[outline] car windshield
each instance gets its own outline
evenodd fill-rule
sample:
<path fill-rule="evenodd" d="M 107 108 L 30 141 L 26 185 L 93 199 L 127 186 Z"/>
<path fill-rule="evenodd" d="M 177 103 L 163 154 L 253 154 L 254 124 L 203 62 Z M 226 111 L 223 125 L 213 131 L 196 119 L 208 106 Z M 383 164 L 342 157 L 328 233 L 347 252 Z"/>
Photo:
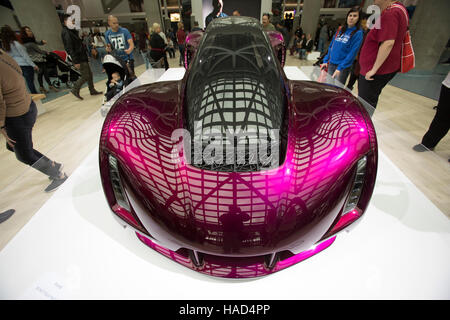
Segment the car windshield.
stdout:
<path fill-rule="evenodd" d="M 215 19 L 209 26 L 203 40 L 199 47 L 187 80 L 186 101 L 186 112 L 187 128 L 192 136 L 204 135 L 205 132 L 221 132 L 224 140 L 227 132 L 249 131 L 270 136 L 269 130 L 280 129 L 285 110 L 280 72 L 267 37 L 256 19 L 235 17 Z"/>

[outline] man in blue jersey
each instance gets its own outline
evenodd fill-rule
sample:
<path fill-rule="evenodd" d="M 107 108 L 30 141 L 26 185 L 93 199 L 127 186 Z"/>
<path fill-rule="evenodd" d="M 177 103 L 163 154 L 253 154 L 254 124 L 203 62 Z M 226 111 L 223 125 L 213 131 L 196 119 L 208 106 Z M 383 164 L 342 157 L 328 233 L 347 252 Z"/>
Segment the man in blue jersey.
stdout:
<path fill-rule="evenodd" d="M 120 27 L 117 17 L 110 15 L 108 18 L 108 24 L 110 28 L 105 33 L 105 38 L 107 46 L 107 51 L 110 52 L 114 51 L 115 54 L 129 64 L 130 69 L 134 74 L 134 58 L 133 56 L 134 44 L 132 36 L 126 28 Z"/>

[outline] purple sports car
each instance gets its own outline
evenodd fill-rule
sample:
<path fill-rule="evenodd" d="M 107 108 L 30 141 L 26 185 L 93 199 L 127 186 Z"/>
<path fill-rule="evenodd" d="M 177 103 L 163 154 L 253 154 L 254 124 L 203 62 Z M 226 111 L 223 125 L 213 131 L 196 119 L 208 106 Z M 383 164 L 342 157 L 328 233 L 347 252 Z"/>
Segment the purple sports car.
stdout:
<path fill-rule="evenodd" d="M 374 128 L 369 115 L 359 101 L 348 92 L 336 86 L 309 81 L 290 81 L 283 72 L 285 49 L 282 36 L 277 32 L 264 32 L 256 19 L 241 17 L 229 17 L 214 20 L 204 33 L 195 31 L 188 36 L 185 53 L 186 73 L 181 81 L 158 82 L 134 88 L 119 98 L 109 112 L 103 126 L 100 144 L 100 171 L 105 195 L 114 215 L 125 225 L 132 227 L 141 241 L 156 251 L 189 268 L 212 276 L 230 278 L 250 278 L 271 274 L 311 257 L 332 244 L 337 233 L 352 226 L 361 218 L 368 206 L 375 183 L 377 167 L 377 142 Z"/>

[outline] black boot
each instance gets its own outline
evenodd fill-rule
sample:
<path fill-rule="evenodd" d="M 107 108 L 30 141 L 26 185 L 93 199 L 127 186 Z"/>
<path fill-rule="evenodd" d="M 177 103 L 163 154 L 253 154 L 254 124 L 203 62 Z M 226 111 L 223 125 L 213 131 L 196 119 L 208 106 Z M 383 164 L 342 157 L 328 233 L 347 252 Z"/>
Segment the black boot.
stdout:
<path fill-rule="evenodd" d="M 80 96 L 79 92 L 74 92 L 73 90 L 69 91 L 76 97 L 81 100 L 82 100 L 84 99 Z"/>

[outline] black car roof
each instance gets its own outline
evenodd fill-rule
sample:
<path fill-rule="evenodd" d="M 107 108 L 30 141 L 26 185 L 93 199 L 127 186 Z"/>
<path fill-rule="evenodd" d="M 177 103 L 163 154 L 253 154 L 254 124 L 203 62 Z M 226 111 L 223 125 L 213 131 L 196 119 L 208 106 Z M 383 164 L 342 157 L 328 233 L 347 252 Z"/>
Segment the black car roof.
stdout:
<path fill-rule="evenodd" d="M 268 38 L 257 19 L 245 17 L 216 18 L 208 27 L 190 68 L 186 90 L 186 123 L 192 137 L 198 134 L 196 125 L 201 121 L 203 131 L 215 130 L 221 132 L 224 136 L 230 130 L 255 131 L 262 134 L 267 134 L 272 129 L 280 129 L 285 109 L 279 65 L 276 61 Z"/>

